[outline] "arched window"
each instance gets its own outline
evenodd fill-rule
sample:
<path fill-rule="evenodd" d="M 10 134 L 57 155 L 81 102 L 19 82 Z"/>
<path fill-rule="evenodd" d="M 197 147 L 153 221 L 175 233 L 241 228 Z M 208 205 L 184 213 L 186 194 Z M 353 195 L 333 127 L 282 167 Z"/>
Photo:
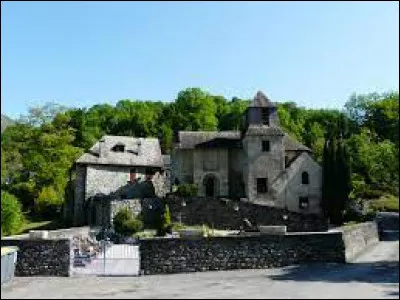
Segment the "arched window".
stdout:
<path fill-rule="evenodd" d="M 302 184 L 309 184 L 309 176 L 308 172 L 303 172 L 302 175 Z"/>

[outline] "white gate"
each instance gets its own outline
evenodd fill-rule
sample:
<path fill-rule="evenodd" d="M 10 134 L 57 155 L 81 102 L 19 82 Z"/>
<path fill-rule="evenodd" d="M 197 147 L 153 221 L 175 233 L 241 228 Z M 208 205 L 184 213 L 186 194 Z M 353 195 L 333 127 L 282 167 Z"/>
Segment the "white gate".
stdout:
<path fill-rule="evenodd" d="M 86 275 L 109 276 L 136 276 L 140 275 L 140 258 L 139 245 L 135 244 L 115 244 L 105 240 L 99 242 L 98 250 L 93 253 L 83 253 L 78 248 L 72 249 L 71 258 L 71 275 Z"/>

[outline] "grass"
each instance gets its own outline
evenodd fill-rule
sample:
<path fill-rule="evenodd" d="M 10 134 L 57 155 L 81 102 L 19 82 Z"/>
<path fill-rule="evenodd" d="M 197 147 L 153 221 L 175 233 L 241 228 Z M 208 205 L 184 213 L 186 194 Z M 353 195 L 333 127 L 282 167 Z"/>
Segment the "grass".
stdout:
<path fill-rule="evenodd" d="M 54 230 L 58 229 L 63 228 L 63 227 L 62 223 L 58 220 L 46 220 L 40 219 L 30 216 L 27 214 L 25 214 L 25 221 L 20 230 L 18 234 L 22 234 L 27 233 L 31 230 Z"/>

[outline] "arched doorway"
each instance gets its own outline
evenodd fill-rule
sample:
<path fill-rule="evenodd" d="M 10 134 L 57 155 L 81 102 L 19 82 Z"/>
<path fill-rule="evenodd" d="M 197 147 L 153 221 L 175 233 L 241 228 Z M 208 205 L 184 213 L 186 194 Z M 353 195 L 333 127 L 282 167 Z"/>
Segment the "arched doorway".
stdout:
<path fill-rule="evenodd" d="M 209 174 L 204 177 L 203 182 L 204 186 L 205 196 L 210 197 L 212 197 L 217 196 L 218 190 L 218 180 L 216 176 L 212 174 Z"/>

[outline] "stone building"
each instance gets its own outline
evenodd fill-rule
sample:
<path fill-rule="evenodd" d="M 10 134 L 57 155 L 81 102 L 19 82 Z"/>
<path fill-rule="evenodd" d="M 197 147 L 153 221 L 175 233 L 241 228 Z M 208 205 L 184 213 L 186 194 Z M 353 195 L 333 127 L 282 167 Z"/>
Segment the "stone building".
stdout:
<path fill-rule="evenodd" d="M 172 153 L 172 179 L 175 184 L 190 183 L 197 184 L 199 191 L 199 196 L 226 197 L 237 199 L 246 198 L 249 202 L 281 208 L 286 208 L 291 211 L 306 213 L 321 213 L 320 207 L 322 176 L 321 166 L 313 159 L 311 150 L 294 139 L 280 128 L 276 104 L 272 103 L 262 92 L 258 92 L 246 111 L 244 118 L 244 131 L 232 131 L 210 132 L 180 131 Z"/>
<path fill-rule="evenodd" d="M 154 138 L 137 138 L 126 136 L 112 136 L 106 135 L 101 138 L 89 151 L 81 156 L 75 163 L 75 170 L 76 174 L 75 185 L 74 200 L 72 206 L 72 217 L 74 225 L 79 225 L 85 223 L 94 224 L 98 224 L 101 213 L 95 210 L 100 210 L 102 206 L 107 207 L 110 201 L 117 199 L 135 199 L 155 197 L 156 196 L 161 197 L 165 195 L 165 186 L 164 163 L 158 139 Z"/>

